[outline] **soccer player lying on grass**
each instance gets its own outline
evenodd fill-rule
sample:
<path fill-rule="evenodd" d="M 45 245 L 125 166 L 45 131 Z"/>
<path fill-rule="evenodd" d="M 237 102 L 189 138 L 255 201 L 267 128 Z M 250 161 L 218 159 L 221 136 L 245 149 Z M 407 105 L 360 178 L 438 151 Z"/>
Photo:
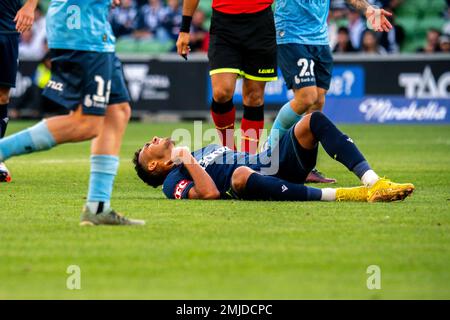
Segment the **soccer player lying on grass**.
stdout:
<path fill-rule="evenodd" d="M 275 148 L 256 155 L 234 151 L 226 147 L 210 145 L 191 154 L 187 148 L 180 147 L 176 148 L 170 139 L 155 137 L 135 153 L 134 162 L 138 176 L 145 182 L 154 187 L 163 185 L 163 191 L 169 199 L 226 199 L 230 198 L 252 200 L 299 201 L 366 201 L 370 202 L 403 200 L 414 191 L 414 184 L 397 184 L 379 176 L 373 171 L 364 157 L 349 137 L 343 133 L 320 111 L 305 116 L 283 135 Z M 303 185 L 308 174 L 315 167 L 318 149 L 319 141 L 327 153 L 345 166 L 361 180 L 362 186 L 351 188 L 314 188 Z M 274 168 L 274 164 L 279 166 L 275 172 L 270 172 L 270 168 Z M 270 167 L 266 165 L 270 160 Z"/>

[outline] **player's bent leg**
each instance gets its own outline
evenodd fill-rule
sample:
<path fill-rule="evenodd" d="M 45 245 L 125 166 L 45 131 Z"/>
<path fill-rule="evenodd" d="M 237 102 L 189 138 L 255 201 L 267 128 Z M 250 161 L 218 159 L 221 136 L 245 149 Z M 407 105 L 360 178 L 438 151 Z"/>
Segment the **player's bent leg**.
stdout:
<path fill-rule="evenodd" d="M 322 111 L 325 101 L 325 97 L 327 90 L 319 87 L 313 86 L 315 87 L 308 87 L 298 90 L 297 91 L 294 99 L 294 103 L 297 103 L 297 108 L 307 114 L 311 113 L 315 111 Z M 337 179 L 329 178 L 325 177 L 320 171 L 315 168 L 307 175 L 306 181 L 308 183 L 335 183 Z"/>
<path fill-rule="evenodd" d="M 89 140 L 97 136 L 103 123 L 103 117 L 97 116 L 83 115 L 79 107 L 77 110 L 68 115 L 54 117 L 44 120 L 29 128 L 0 140 L 0 163 L 12 157 L 39 151 L 48 150 L 59 144 L 70 142 L 75 142 Z"/>
<path fill-rule="evenodd" d="M 307 184 L 308 183 L 336 183 L 336 179 L 325 177 L 318 169 L 314 168 L 308 175 L 306 179 Z M 324 88 L 317 87 L 317 91 L 318 97 L 316 103 L 309 107 L 307 111 L 305 112 L 308 114 L 317 111 L 322 111 L 325 103 L 325 97 L 327 90 L 323 89 Z"/>
<path fill-rule="evenodd" d="M 252 154 L 256 153 L 258 146 L 260 137 L 264 128 L 264 93 L 266 82 L 264 81 L 259 81 L 244 79 L 243 84 L 243 105 L 244 111 L 241 126 L 241 150 Z"/>
<path fill-rule="evenodd" d="M 334 189 L 330 188 L 318 189 L 299 184 L 294 184 L 272 176 L 265 176 L 258 173 L 247 167 L 240 167 L 233 172 L 232 181 L 232 187 L 234 192 L 241 198 L 247 200 L 262 200 L 285 201 L 348 201 L 367 202 L 368 194 L 368 188 L 363 186 L 352 188 L 342 188 Z"/>
<path fill-rule="evenodd" d="M 0 140 L 0 162 L 4 161 L 12 157 L 30 153 L 49 149 L 55 146 L 56 142 L 53 136 L 50 132 L 47 125 L 47 121 L 43 120 L 30 128 L 26 129 Z"/>
<path fill-rule="evenodd" d="M 29 128 L 0 140 L 0 162 L 1 162 L 11 157 L 34 152 L 46 150 L 52 148 L 58 144 L 69 142 L 75 142 L 89 140 L 97 136 L 103 122 L 103 117 L 97 116 L 83 115 L 80 107 L 77 110 L 68 115 L 54 117 L 44 120 Z"/>
<path fill-rule="evenodd" d="M 315 112 L 310 115 L 304 117 L 305 123 L 309 122 L 310 129 L 315 141 L 319 141 L 327 153 L 334 159 L 340 162 L 356 175 L 368 189 L 368 201 L 372 202 L 381 201 L 390 201 L 403 200 L 412 193 L 414 189 L 414 185 L 410 184 L 400 184 L 394 183 L 386 179 L 380 179 L 378 175 L 373 171 L 363 155 L 358 149 L 351 138 L 344 134 L 321 112 Z M 301 130 L 305 130 L 305 124 L 299 123 L 296 127 L 295 134 L 300 144 L 311 143 L 307 139 L 306 143 L 304 136 L 309 137 Z"/>
<path fill-rule="evenodd" d="M 332 178 L 329 178 L 325 176 L 316 168 L 314 168 L 308 175 L 306 179 L 307 184 L 308 183 L 336 183 L 336 179 Z M 317 111 L 322 111 L 325 103 L 325 97 L 327 90 L 319 87 L 317 87 L 317 91 L 318 97 L 315 103 L 316 104 L 311 105 L 306 112 L 308 114 Z"/>
<path fill-rule="evenodd" d="M 370 170 L 370 166 L 364 157 L 358 149 L 351 138 L 343 133 L 321 112 L 316 112 L 304 117 L 305 123 L 296 126 L 295 134 L 300 144 L 304 143 L 305 139 L 302 135 L 311 139 L 311 134 L 314 141 L 320 142 L 329 156 L 340 162 L 360 178 L 361 178 L 366 171 Z M 307 130 L 305 124 L 309 123 L 310 136 L 303 131 Z"/>
<path fill-rule="evenodd" d="M 80 106 L 76 111 L 72 111 L 70 114 L 61 116 L 52 117 L 46 120 L 47 125 L 50 132 L 54 138 L 56 143 L 59 144 L 71 142 L 78 142 L 90 140 L 96 137 L 100 132 L 104 120 L 104 116 L 88 115 L 82 113 L 82 109 Z"/>
<path fill-rule="evenodd" d="M 234 150 L 235 148 L 234 136 L 235 116 L 236 110 L 232 100 L 234 93 L 237 78 L 238 74 L 234 73 L 219 73 L 211 75 L 212 87 L 212 95 L 213 97 L 211 105 L 211 116 L 223 145 L 228 147 Z"/>
<path fill-rule="evenodd" d="M 320 189 L 312 188 L 299 184 L 291 183 L 273 176 L 268 176 L 262 175 L 254 171 L 247 167 L 240 167 L 233 172 L 232 187 L 235 193 L 241 198 L 245 200 L 261 200 L 284 201 L 320 201 L 322 198 L 322 192 Z"/>
<path fill-rule="evenodd" d="M 312 150 L 317 143 L 318 142 L 315 138 L 310 129 L 310 125 L 311 115 L 309 114 L 304 116 L 302 120 L 294 127 L 294 132 L 301 146 L 308 150 Z M 335 183 L 337 179 L 328 178 L 324 176 L 321 172 L 314 168 L 308 175 L 306 178 L 306 182 L 313 183 Z"/>
<path fill-rule="evenodd" d="M 260 175 L 248 167 L 243 166 L 236 169 L 232 176 L 232 187 L 234 192 L 241 198 L 251 200 L 266 200 L 289 201 L 346 201 L 367 202 L 368 194 L 368 188 L 364 186 L 349 188 L 340 188 L 334 189 L 330 188 L 320 189 L 312 188 L 302 185 L 290 183 L 274 177 Z"/>

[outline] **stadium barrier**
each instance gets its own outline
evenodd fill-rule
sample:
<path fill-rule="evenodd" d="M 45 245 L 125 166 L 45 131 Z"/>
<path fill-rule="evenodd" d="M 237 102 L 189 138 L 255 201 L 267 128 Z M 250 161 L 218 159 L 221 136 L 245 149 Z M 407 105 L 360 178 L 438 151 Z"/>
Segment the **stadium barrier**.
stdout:
<path fill-rule="evenodd" d="M 338 123 L 450 123 L 450 55 L 404 55 L 370 56 L 354 55 L 336 55 L 331 87 L 328 94 L 324 112 Z M 211 87 L 208 74 L 208 65 L 206 56 L 202 54 L 191 54 L 187 63 L 175 54 L 145 56 L 121 55 L 124 66 L 124 71 L 132 101 L 134 117 L 144 117 L 148 115 L 166 115 L 192 119 L 207 119 L 211 94 Z M 286 89 L 280 72 L 279 79 L 268 84 L 266 94 L 267 115 L 274 116 L 277 110 L 288 100 L 292 98 L 292 93 Z M 21 61 L 17 78 L 17 87 L 12 93 L 12 106 L 31 84 L 34 71 L 39 62 L 33 61 Z M 238 82 L 234 101 L 238 104 L 242 104 L 241 83 Z"/>

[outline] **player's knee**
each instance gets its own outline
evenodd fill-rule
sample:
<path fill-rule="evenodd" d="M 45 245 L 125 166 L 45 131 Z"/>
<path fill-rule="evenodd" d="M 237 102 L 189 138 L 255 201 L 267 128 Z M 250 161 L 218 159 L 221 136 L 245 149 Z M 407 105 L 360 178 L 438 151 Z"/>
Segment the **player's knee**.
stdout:
<path fill-rule="evenodd" d="M 257 90 L 253 90 L 255 91 L 250 91 L 243 97 L 243 101 L 244 105 L 249 106 L 260 106 L 264 104 L 264 93 Z"/>
<path fill-rule="evenodd" d="M 300 122 L 297 123 L 294 129 L 294 133 L 296 138 L 299 143 L 304 149 L 311 150 L 315 148 L 316 148 L 318 140 L 315 137 L 311 129 L 311 118 L 312 114 L 307 114 L 302 118 Z"/>
<path fill-rule="evenodd" d="M 219 87 L 213 88 L 213 98 L 216 102 L 220 103 L 224 103 L 230 101 L 233 97 L 234 92 L 234 88 L 224 87 L 226 86 L 222 87 Z"/>
<path fill-rule="evenodd" d="M 328 117 L 324 114 L 321 112 L 317 111 L 310 114 L 309 126 L 310 130 L 317 139 L 319 139 L 321 135 L 320 133 L 326 128 L 328 128 L 334 125 Z"/>
<path fill-rule="evenodd" d="M 311 114 L 307 114 L 302 117 L 301 121 L 300 121 L 296 124 L 294 132 L 296 136 L 300 137 L 304 137 L 310 134 L 310 128 Z"/>
<path fill-rule="evenodd" d="M 124 102 L 126 103 L 121 103 L 117 105 L 111 106 L 111 113 L 110 111 L 111 116 L 115 118 L 118 122 L 124 123 L 128 123 L 131 117 L 131 108 L 128 102 Z"/>
<path fill-rule="evenodd" d="M 323 97 L 319 96 L 318 99 L 315 104 L 311 105 L 308 110 L 307 113 L 312 113 L 317 111 L 321 112 L 323 109 L 323 108 L 325 101 L 325 97 Z"/>
<path fill-rule="evenodd" d="M 131 108 L 129 103 L 121 103 L 119 107 L 119 111 L 121 115 L 121 117 L 124 121 L 128 122 L 130 120 L 131 116 Z"/>
<path fill-rule="evenodd" d="M 243 166 L 238 168 L 234 171 L 231 179 L 231 183 L 233 190 L 239 194 L 244 193 L 248 178 L 250 177 L 250 175 L 254 173 L 254 171 L 247 167 Z"/>
<path fill-rule="evenodd" d="M 315 106 L 318 100 L 318 94 L 316 90 L 307 90 L 307 91 L 295 95 L 293 100 L 291 104 L 293 108 L 297 113 L 301 113 L 305 112 L 311 108 Z"/>

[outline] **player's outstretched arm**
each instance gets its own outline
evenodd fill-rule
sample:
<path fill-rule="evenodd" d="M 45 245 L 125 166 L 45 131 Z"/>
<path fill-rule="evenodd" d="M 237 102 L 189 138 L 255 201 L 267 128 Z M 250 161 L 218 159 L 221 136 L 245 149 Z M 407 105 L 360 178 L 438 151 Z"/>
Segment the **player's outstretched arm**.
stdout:
<path fill-rule="evenodd" d="M 374 31 L 381 32 L 383 31 L 388 32 L 393 28 L 391 24 L 388 19 L 393 14 L 383 9 L 379 9 L 372 6 L 365 0 L 346 0 L 346 3 L 358 10 L 366 16 L 367 20 L 370 24 Z"/>
<path fill-rule="evenodd" d="M 194 185 L 189 191 L 188 195 L 189 199 L 196 199 L 211 200 L 220 198 L 220 193 L 217 188 L 214 182 L 207 172 L 203 169 L 197 161 L 191 154 L 187 148 L 179 147 L 173 149 L 172 154 L 172 161 L 177 164 L 183 163 L 192 178 Z"/>
<path fill-rule="evenodd" d="M 187 56 L 190 50 L 189 46 L 190 36 L 189 34 L 192 17 L 199 4 L 199 0 L 183 0 L 183 12 L 182 23 L 180 28 L 180 32 L 178 37 L 176 45 L 177 49 L 177 53 L 187 60 Z"/>
<path fill-rule="evenodd" d="M 21 33 L 30 30 L 34 22 L 34 13 L 39 1 L 40 0 L 28 0 L 19 11 L 18 11 L 14 20 L 15 23 L 16 21 L 16 30 Z"/>

